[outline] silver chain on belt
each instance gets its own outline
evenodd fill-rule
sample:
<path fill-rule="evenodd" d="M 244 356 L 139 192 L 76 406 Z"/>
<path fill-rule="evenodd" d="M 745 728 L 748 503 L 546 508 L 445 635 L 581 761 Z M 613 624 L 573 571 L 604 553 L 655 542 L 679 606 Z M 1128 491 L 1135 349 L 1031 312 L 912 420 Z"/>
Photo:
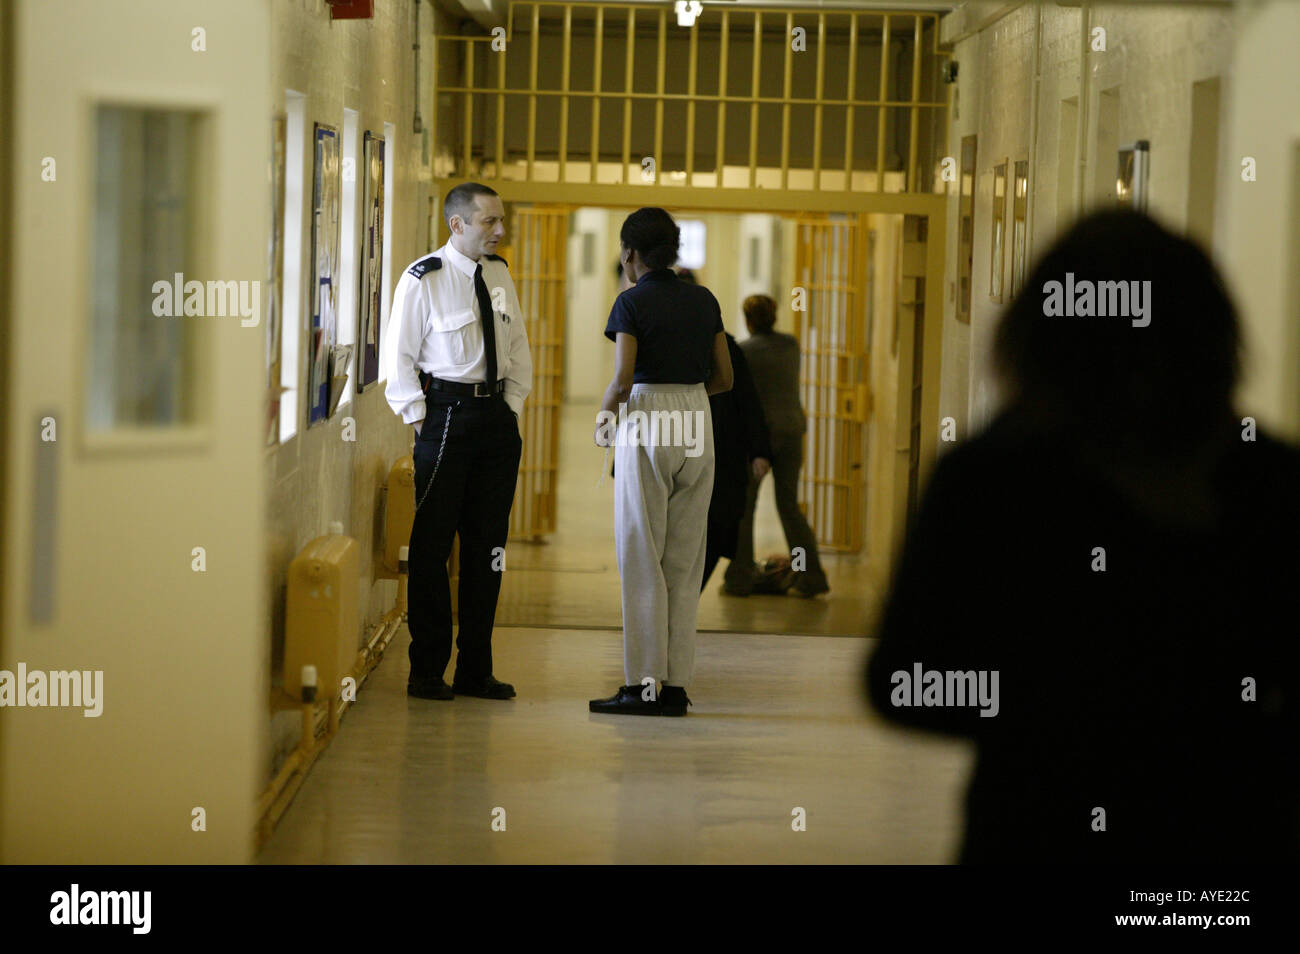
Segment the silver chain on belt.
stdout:
<path fill-rule="evenodd" d="M 448 405 L 447 410 L 442 437 L 434 468 L 429 481 L 424 492 L 417 503 L 416 510 L 417 513 L 433 485 L 436 478 L 436 474 L 442 458 L 448 434 L 451 414 L 454 406 L 459 406 L 459 402 L 455 405 Z"/>

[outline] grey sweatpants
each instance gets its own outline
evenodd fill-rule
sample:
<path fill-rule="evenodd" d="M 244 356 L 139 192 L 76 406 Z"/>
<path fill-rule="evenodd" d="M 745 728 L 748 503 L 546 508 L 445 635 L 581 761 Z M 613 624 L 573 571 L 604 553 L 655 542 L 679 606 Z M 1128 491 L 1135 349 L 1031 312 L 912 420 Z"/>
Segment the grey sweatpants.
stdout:
<path fill-rule="evenodd" d="M 699 593 L 705 559 L 707 518 L 714 480 L 714 444 L 710 407 L 704 384 L 634 384 L 618 427 L 615 450 L 615 536 L 622 591 L 626 685 L 636 686 L 647 676 L 674 686 L 687 687 L 693 674 Z"/>

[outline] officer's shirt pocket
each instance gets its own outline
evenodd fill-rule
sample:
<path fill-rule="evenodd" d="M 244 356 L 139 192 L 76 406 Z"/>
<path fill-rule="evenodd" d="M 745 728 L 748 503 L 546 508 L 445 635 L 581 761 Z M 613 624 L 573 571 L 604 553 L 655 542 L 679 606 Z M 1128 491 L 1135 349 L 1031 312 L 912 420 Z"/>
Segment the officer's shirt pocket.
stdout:
<path fill-rule="evenodd" d="M 434 312 L 431 316 L 430 338 L 436 361 L 450 365 L 462 366 L 471 364 L 481 347 L 482 333 L 478 318 L 471 308 L 444 312 Z"/>

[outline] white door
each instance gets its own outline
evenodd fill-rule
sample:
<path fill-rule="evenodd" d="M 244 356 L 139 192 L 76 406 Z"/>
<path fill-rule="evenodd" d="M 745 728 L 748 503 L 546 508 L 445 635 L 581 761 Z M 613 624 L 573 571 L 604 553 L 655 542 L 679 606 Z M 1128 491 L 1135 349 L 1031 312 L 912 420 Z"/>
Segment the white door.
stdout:
<path fill-rule="evenodd" d="M 8 343 L 4 373 L 3 627 L 0 631 L 0 676 L 30 704 L 0 708 L 0 862 L 243 862 L 251 857 L 254 803 L 262 778 L 261 736 L 266 717 L 266 613 L 263 500 L 265 339 L 259 303 L 267 259 L 270 129 L 269 5 L 262 0 L 17 0 L 9 6 L 0 58 L 12 57 L 11 124 L 2 137 L 15 200 L 4 222 L 13 259 L 0 281 Z M 161 286 L 203 282 L 187 309 Z M 43 706 L 34 672 L 68 673 L 47 685 Z"/>

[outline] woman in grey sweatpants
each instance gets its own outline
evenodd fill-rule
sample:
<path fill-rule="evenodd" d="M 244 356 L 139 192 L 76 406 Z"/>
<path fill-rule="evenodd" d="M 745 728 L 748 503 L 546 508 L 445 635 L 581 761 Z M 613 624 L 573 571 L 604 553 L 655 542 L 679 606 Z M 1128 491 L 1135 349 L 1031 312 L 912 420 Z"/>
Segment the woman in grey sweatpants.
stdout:
<path fill-rule="evenodd" d="M 616 373 L 605 395 L 596 433 L 596 444 L 615 444 L 615 537 L 622 586 L 626 683 L 610 698 L 590 701 L 591 712 L 646 715 L 684 715 L 689 702 L 685 690 L 693 671 L 698 600 L 705 559 L 707 517 L 714 477 L 713 431 L 708 396 L 731 389 L 732 367 L 717 300 L 706 287 L 682 282 L 670 267 L 676 260 L 680 231 L 663 209 L 643 208 L 627 217 L 621 231 L 621 263 L 632 286 L 617 296 L 605 332 L 616 344 Z"/>

